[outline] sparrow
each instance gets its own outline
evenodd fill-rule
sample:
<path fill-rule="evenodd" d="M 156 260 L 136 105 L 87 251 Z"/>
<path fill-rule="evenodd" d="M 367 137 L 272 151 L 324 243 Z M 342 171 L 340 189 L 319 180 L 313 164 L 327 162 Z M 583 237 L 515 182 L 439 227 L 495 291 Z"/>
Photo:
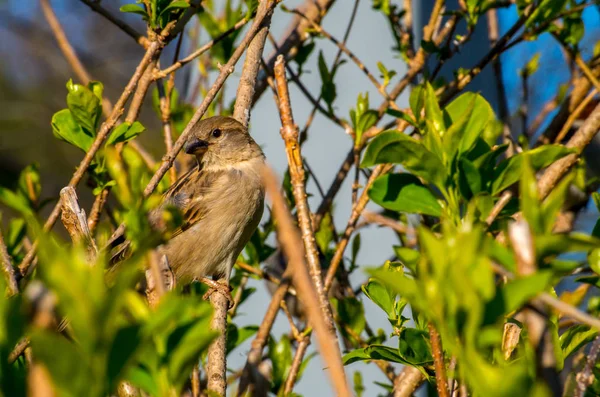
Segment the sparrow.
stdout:
<path fill-rule="evenodd" d="M 193 128 L 183 148 L 184 152 L 195 157 L 197 165 L 179 178 L 164 194 L 161 203 L 149 213 L 150 225 L 160 230 L 163 211 L 169 207 L 175 207 L 181 214 L 184 222 L 172 232 L 169 240 L 158 248 L 158 252 L 165 258 L 177 282 L 188 283 L 197 280 L 203 281 L 213 288 L 222 289 L 220 285 L 210 281 L 209 276 L 227 281 L 226 288 L 229 295 L 228 282 L 233 265 L 259 224 L 264 210 L 264 189 L 261 170 L 265 162 L 265 156 L 244 125 L 233 118 L 224 116 L 216 116 L 199 121 Z M 112 263 L 123 258 L 126 247 L 122 247 L 113 257 Z"/>

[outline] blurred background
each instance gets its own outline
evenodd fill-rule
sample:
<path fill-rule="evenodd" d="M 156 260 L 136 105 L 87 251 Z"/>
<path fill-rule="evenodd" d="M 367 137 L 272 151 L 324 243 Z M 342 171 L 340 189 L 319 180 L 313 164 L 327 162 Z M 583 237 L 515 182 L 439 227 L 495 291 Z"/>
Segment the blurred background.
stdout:
<path fill-rule="evenodd" d="M 41 172 L 44 198 L 57 198 L 59 190 L 67 183 L 82 155 L 81 151 L 53 137 L 50 121 L 53 113 L 65 107 L 66 82 L 75 76 L 59 49 L 36 0 L 2 0 L 0 4 L 0 159 L 0 185 L 9 187 L 23 167 L 37 162 Z M 80 1 L 70 0 L 52 0 L 52 5 L 72 45 L 91 76 L 104 84 L 106 96 L 114 103 L 144 52 L 137 43 Z M 502 81 L 506 89 L 509 118 L 517 120 L 519 107 L 526 105 L 530 115 L 536 115 L 570 77 L 569 65 L 555 40 L 547 34 L 532 43 L 524 42 L 502 55 Z M 382 14 L 372 8 L 375 1 L 360 0 L 357 15 L 347 45 L 376 76 L 378 61 L 397 73 L 396 80 L 406 72 L 406 64 L 391 51 L 394 44 L 389 27 Z M 352 145 L 352 139 L 341 129 L 318 113 L 302 151 L 320 183 L 327 188 Z M 271 165 L 282 175 L 287 165 L 283 143 L 279 134 L 280 122 L 271 91 L 267 90 L 254 107 L 251 120 L 251 133 L 263 148 Z M 369 92 L 372 108 L 380 104 L 380 95 L 357 67 L 349 61 L 340 67 L 335 78 L 338 94 L 334 106 L 337 116 L 349 119 L 348 111 L 355 107 L 358 93 Z M 358 261 L 364 267 L 379 265 L 393 254 L 391 248 L 396 242 L 393 234 L 377 227 L 361 228 L 362 246 Z M 442 68 L 441 75 L 449 79 L 458 67 L 471 68 L 489 49 L 486 20 L 481 20 L 477 27 L 473 38 L 458 56 Z M 160 120 L 152 108 L 152 100 L 148 95 L 139 118 L 147 129 L 138 139 L 156 160 L 164 154 Z M 316 47 L 304 67 L 303 83 L 316 98 L 322 85 L 317 66 L 317 56 L 320 50 L 330 66 L 338 49 L 328 40 L 315 39 Z M 250 280 L 257 291 L 241 308 L 240 326 L 259 323 L 270 298 L 261 282 Z M 324 28 L 340 40 L 345 32 L 354 2 L 350 0 L 337 0 L 323 21 Z M 312 363 L 295 389 L 301 394 L 328 393 L 328 379 L 320 365 Z M 177 73 L 176 85 L 182 98 L 197 106 L 202 99 L 192 83 L 198 78 L 198 65 L 192 62 Z M 600 30 L 600 7 L 590 7 L 583 12 L 585 34 L 580 47 L 585 58 L 592 53 Z M 371 365 L 357 363 L 347 367 L 350 380 L 355 369 L 364 370 L 365 395 L 376 395 L 385 391 L 373 383 L 386 381 L 380 370 Z M 481 93 L 498 109 L 498 94 L 492 70 L 489 66 L 467 89 Z M 343 230 L 351 209 L 351 182 L 349 177 L 336 201 L 334 220 L 339 230 Z M 291 85 L 291 97 L 296 123 L 302 128 L 313 107 L 295 85 Z M 416 43 L 420 43 L 419 32 L 428 19 L 433 0 L 413 1 Z M 119 13 L 118 8 L 127 1 L 105 0 L 102 5 L 143 33 L 145 23 L 136 15 Z M 520 70 L 539 53 L 539 69 L 529 79 L 527 104 L 523 100 Z M 271 31 L 276 39 L 282 36 L 292 16 L 278 8 L 273 17 Z M 499 10 L 500 34 L 504 33 L 518 17 L 514 5 Z M 201 29 L 194 43 L 186 36 L 182 43 L 181 56 L 185 55 L 209 40 L 209 36 Z M 230 103 L 234 98 L 242 62 L 228 81 L 225 90 L 225 103 Z M 365 299 L 367 317 L 372 327 L 387 329 L 382 317 L 369 315 L 377 308 Z M 233 352 L 229 367 L 238 368 L 244 363 L 248 342 Z M 579 214 L 578 228 L 589 228 L 597 216 L 590 207 Z M 91 190 L 82 185 L 78 192 L 84 208 L 90 208 L 93 198 Z M 273 332 L 278 335 L 289 331 L 287 320 L 280 315 Z M 321 202 L 313 180 L 307 188 L 313 196 L 309 201 L 313 209 Z M 162 55 L 163 68 L 172 62 L 175 46 L 173 42 Z M 357 285 L 366 279 L 365 273 L 359 270 L 353 274 L 352 282 Z M 297 0 L 285 0 L 284 5 L 292 9 L 304 2 Z M 396 101 L 401 108 L 408 105 L 408 92 Z M 447 1 L 447 10 L 457 8 L 457 1 Z M 265 58 L 273 51 L 272 45 L 267 41 Z M 519 134 L 520 123 L 515 122 L 513 131 Z M 54 229 L 63 234 L 61 225 Z"/>

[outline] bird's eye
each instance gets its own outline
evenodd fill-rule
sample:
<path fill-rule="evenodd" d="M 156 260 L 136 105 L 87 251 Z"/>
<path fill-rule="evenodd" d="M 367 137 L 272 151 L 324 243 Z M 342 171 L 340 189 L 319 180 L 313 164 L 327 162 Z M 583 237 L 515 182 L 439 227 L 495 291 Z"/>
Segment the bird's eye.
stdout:
<path fill-rule="evenodd" d="M 218 129 L 214 129 L 211 133 L 213 138 L 218 138 L 222 135 L 222 131 L 221 130 L 217 128 Z"/>

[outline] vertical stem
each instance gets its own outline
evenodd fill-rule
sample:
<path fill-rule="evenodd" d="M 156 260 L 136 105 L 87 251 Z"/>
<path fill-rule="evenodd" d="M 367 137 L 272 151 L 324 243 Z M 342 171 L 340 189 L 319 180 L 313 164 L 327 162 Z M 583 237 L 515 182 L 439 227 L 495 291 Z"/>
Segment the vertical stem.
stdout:
<path fill-rule="evenodd" d="M 439 397 L 449 397 L 448 390 L 448 386 L 445 367 L 443 351 L 441 339 L 439 334 L 432 323 L 429 323 L 428 326 L 431 343 L 434 362 L 437 389 Z"/>
<path fill-rule="evenodd" d="M 284 386 L 284 395 L 290 395 L 292 392 L 304 357 L 310 343 L 310 336 L 305 336 L 298 344 L 294 358 Z"/>
<path fill-rule="evenodd" d="M 322 314 L 327 321 L 331 331 L 335 336 L 335 330 L 327 296 L 324 292 L 320 263 L 313 230 L 305 186 L 305 173 L 299 140 L 298 128 L 294 123 L 285 71 L 283 56 L 279 56 L 276 62 L 274 71 L 279 102 L 279 111 L 282 123 L 281 134 L 285 144 L 293 193 L 296 203 L 298 223 L 302 233 L 302 240 L 304 245 L 309 272 L 319 297 Z"/>
<path fill-rule="evenodd" d="M 0 260 L 2 263 L 2 269 L 5 275 L 7 286 L 9 296 L 16 295 L 19 291 L 18 283 L 17 282 L 13 265 L 8 252 L 7 247 L 4 241 L 3 234 L 0 227 Z"/>
<path fill-rule="evenodd" d="M 227 315 L 228 300 L 227 296 L 217 290 L 210 295 L 210 301 L 214 309 L 214 313 L 211 322 L 211 329 L 219 330 L 220 334 L 216 338 L 209 347 L 208 352 L 207 376 L 208 380 L 207 385 L 209 392 L 213 392 L 220 396 L 225 396 L 227 387 L 226 376 L 226 337 Z"/>

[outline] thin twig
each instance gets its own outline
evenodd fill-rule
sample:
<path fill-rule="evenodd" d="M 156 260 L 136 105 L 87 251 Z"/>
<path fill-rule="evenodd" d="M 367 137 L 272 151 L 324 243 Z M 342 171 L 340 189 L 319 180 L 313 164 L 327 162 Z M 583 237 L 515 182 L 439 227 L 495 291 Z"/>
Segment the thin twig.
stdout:
<path fill-rule="evenodd" d="M 109 11 L 102 7 L 99 1 L 91 0 L 80 0 L 84 3 L 90 7 L 94 11 L 98 13 L 104 17 L 115 25 L 128 35 L 133 38 L 136 42 L 146 48 L 150 45 L 150 41 L 147 38 L 136 31 L 130 26 L 110 13 Z"/>
<path fill-rule="evenodd" d="M 538 182 L 538 186 L 540 198 L 544 199 L 562 178 L 579 159 L 579 155 L 583 150 L 591 141 L 598 132 L 600 128 L 600 103 L 596 107 L 569 141 L 566 145 L 567 148 L 575 149 L 576 153 L 570 154 L 555 162 L 547 168 L 541 177 Z"/>
<path fill-rule="evenodd" d="M 65 33 L 48 0 L 40 0 L 40 4 L 44 15 L 50 26 L 56 40 L 67 61 L 70 65 L 79 79 L 83 84 L 87 84 L 91 79 L 87 71 L 75 53 L 75 52 L 68 40 Z"/>
<path fill-rule="evenodd" d="M 319 299 L 305 266 L 301 238 L 295 226 L 284 198 L 279 189 L 279 184 L 270 170 L 265 168 L 264 179 L 266 190 L 272 202 L 272 207 L 277 226 L 279 242 L 289 260 L 289 265 L 292 269 L 293 283 L 305 306 L 309 321 L 315 331 L 321 354 L 329 370 L 330 376 L 336 392 L 338 396 L 350 396 L 351 393 L 347 383 L 338 345 L 332 335 L 319 307 Z"/>
<path fill-rule="evenodd" d="M 240 29 L 247 24 L 249 20 L 246 18 L 244 18 L 239 21 L 233 26 L 215 38 L 211 40 L 186 57 L 182 59 L 176 61 L 170 66 L 162 70 L 156 72 L 153 79 L 158 79 L 163 78 L 175 71 L 179 69 L 188 63 L 192 61 L 211 49 L 215 45 L 221 41 L 232 33 Z"/>
<path fill-rule="evenodd" d="M 290 283 L 290 277 L 291 270 L 286 270 L 282 278 L 281 283 L 273 294 L 267 310 L 254 339 L 251 344 L 251 348 L 247 355 L 247 360 L 239 383 L 238 396 L 244 395 L 248 388 L 259 383 L 262 376 L 258 368 L 263 350 L 267 342 L 273 325 L 280 308 L 280 303 L 286 296 Z M 252 390 L 249 389 L 250 395 Z"/>
<path fill-rule="evenodd" d="M 449 397 L 448 390 L 448 386 L 445 367 L 444 356 L 440 335 L 432 323 L 428 323 L 428 327 L 430 338 L 435 370 L 436 384 L 439 397 Z"/>
<path fill-rule="evenodd" d="M 4 273 L 6 281 L 8 293 L 8 296 L 12 296 L 19 293 L 19 287 L 15 275 L 15 270 L 6 245 L 4 239 L 2 231 L 0 226 L 0 260 L 2 263 L 2 269 Z"/>
<path fill-rule="evenodd" d="M 101 214 L 104 207 L 107 201 L 109 193 L 109 188 L 105 188 L 96 196 L 88 217 L 88 227 L 91 234 L 93 234 L 100 219 Z"/>
<path fill-rule="evenodd" d="M 310 344 L 310 337 L 305 335 L 299 343 L 298 343 L 294 357 L 284 385 L 284 395 L 290 395 L 292 392 L 298 376 L 303 359 Z"/>
<path fill-rule="evenodd" d="M 561 130 L 558 134 L 555 139 L 555 143 L 560 143 L 568 133 L 575 122 L 581 115 L 588 105 L 594 98 L 598 91 L 597 89 L 593 89 L 581 102 L 569 116 Z"/>
<path fill-rule="evenodd" d="M 322 98 L 322 92 L 321 92 L 308 117 L 304 127 L 301 131 L 300 136 L 300 143 L 303 144 L 307 137 L 308 128 L 310 127 L 315 116 L 316 112 L 320 107 L 320 102 Z M 348 24 L 342 40 L 342 44 L 346 45 L 357 14 L 359 4 L 359 0 L 355 0 Z M 333 71 L 337 68 L 343 51 L 339 48 L 335 57 L 330 70 Z"/>
<path fill-rule="evenodd" d="M 587 355 L 586 363 L 582 371 L 576 374 L 575 378 L 576 380 L 576 388 L 573 395 L 575 397 L 583 397 L 587 388 L 593 383 L 594 377 L 593 370 L 597 362 L 598 357 L 600 353 L 600 336 L 595 338 L 595 339 L 590 350 Z"/>
<path fill-rule="evenodd" d="M 307 33 L 310 28 L 310 24 L 303 18 L 296 16 L 286 29 L 281 42 L 277 45 L 275 50 L 269 57 L 266 63 L 267 67 L 265 71 L 272 70 L 278 55 L 283 54 L 288 59 L 293 58 L 306 40 L 311 36 Z M 316 24 L 320 24 L 323 19 L 335 1 L 336 0 L 305 0 L 304 4 L 299 8 L 303 14 Z M 259 98 L 268 86 L 267 80 L 268 74 L 266 73 L 259 78 L 256 86 L 253 101 L 253 105 Z"/>
<path fill-rule="evenodd" d="M 395 109 L 399 108 L 388 94 L 385 89 L 372 74 L 360 59 L 351 51 L 347 47 L 344 43 L 338 40 L 329 33 L 320 25 L 314 23 L 298 10 L 293 10 L 292 12 L 306 19 L 314 30 L 321 35 L 325 37 L 335 44 L 339 49 L 341 51 L 348 56 L 367 77 L 371 83 L 375 86 L 378 91 L 386 100 L 389 106 Z"/>
<path fill-rule="evenodd" d="M 353 207 L 351 215 L 343 235 L 337 246 L 326 275 L 324 287 L 325 294 L 327 293 L 333 284 L 334 279 L 338 268 L 342 260 L 346 248 L 350 240 L 350 238 L 363 211 L 369 201 L 368 190 L 375 180 L 375 179 L 389 170 L 387 165 L 382 164 L 377 166 L 373 171 L 367 182 L 359 199 Z"/>
<path fill-rule="evenodd" d="M 561 395 L 562 389 L 556 369 L 556 360 L 554 353 L 553 341 L 546 322 L 547 309 L 544 307 L 539 307 L 534 310 L 527 308 L 523 309 L 521 313 L 524 318 L 522 322 L 525 324 L 530 342 L 536 354 L 536 365 L 538 377 L 545 382 L 552 392 L 552 395 Z M 516 269 L 519 277 L 525 277 L 533 274 L 537 271 L 534 242 L 528 223 L 524 220 L 520 220 L 509 225 L 509 236 L 511 244 L 515 254 L 516 262 Z"/>

